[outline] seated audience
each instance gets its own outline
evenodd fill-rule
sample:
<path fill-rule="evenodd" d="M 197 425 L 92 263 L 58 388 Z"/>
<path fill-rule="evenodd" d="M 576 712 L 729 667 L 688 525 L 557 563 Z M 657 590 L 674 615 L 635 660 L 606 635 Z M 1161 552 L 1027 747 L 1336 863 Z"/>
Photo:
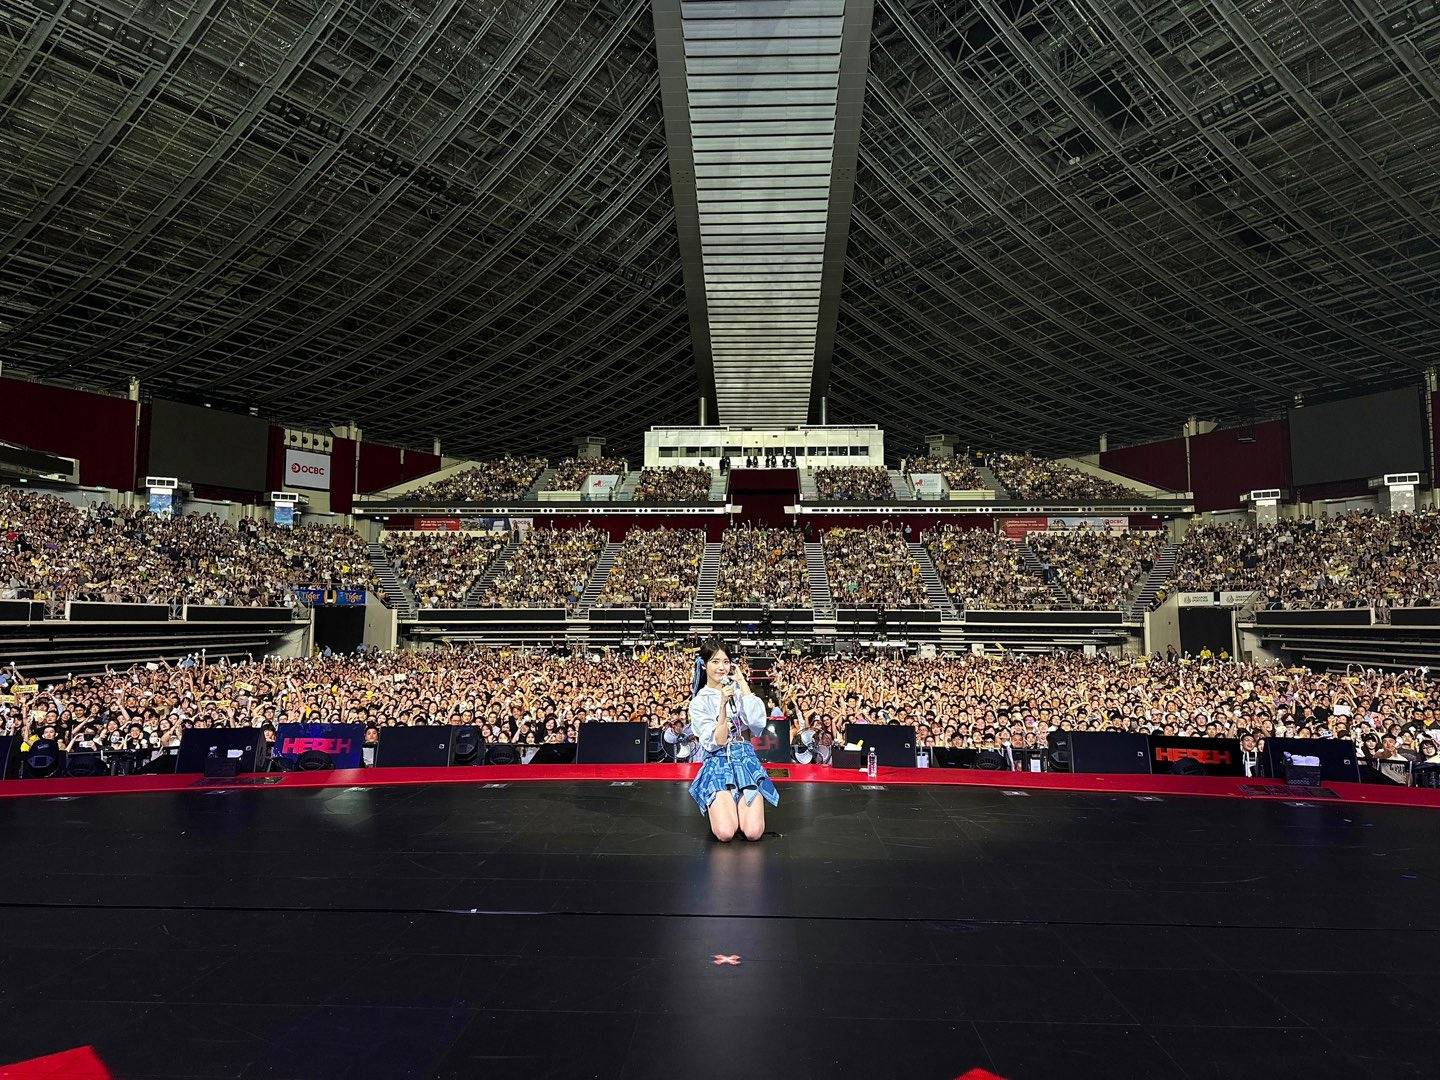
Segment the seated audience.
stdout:
<path fill-rule="evenodd" d="M 477 462 L 470 468 L 406 493 L 401 497 L 406 501 L 437 503 L 478 503 L 485 504 L 521 501 L 537 477 L 548 466 L 544 458 L 507 458 Z"/>
<path fill-rule="evenodd" d="M 1345 740 L 1369 761 L 1428 761 L 1440 757 L 1440 712 L 1431 682 L 1421 670 L 1329 672 L 1180 657 L 1132 657 L 1071 651 L 1000 658 L 963 654 L 930 660 L 783 656 L 772 666 L 770 686 L 754 685 L 790 719 L 796 741 L 808 730 L 816 747 L 842 745 L 850 723 L 889 723 L 915 726 L 919 746 L 989 749 L 1002 753 L 1044 749 L 1051 731 L 1110 731 L 1235 738 L 1262 751 L 1268 738 L 1291 737 Z M 538 650 L 465 646 L 260 661 L 235 665 L 200 658 L 58 681 L 32 696 L 0 696 L 0 735 L 18 736 L 24 749 L 43 737 L 70 748 L 149 751 L 175 747 L 191 728 L 259 727 L 271 734 L 279 722 L 361 722 L 372 746 L 381 728 L 422 724 L 475 724 L 489 741 L 526 745 L 575 741 L 583 721 L 638 721 L 684 733 L 687 703 L 694 653 L 678 647 L 634 654 L 554 655 Z M 31 681 L 13 665 L 4 670 L 8 686 Z"/>
<path fill-rule="evenodd" d="M 912 484 L 914 476 L 918 474 L 938 474 L 943 478 L 948 489 L 954 491 L 985 490 L 987 486 L 976 468 L 967 461 L 959 459 L 926 459 L 910 463 L 908 471 Z"/>
<path fill-rule="evenodd" d="M 693 599 L 699 570 L 705 547 L 705 533 L 699 529 L 640 529 L 632 528 L 620 547 L 597 603 L 601 607 L 689 608 Z"/>
<path fill-rule="evenodd" d="M 925 607 L 929 604 L 918 566 L 910 553 L 903 535 L 896 530 L 871 525 L 865 529 L 833 528 L 825 534 L 823 542 L 831 596 L 836 606 L 855 607 Z"/>
<path fill-rule="evenodd" d="M 468 594 L 504 546 L 507 538 L 503 534 L 467 532 L 406 532 L 389 534 L 384 543 L 399 575 L 409 586 L 421 608 L 458 608 L 466 605 Z"/>
<path fill-rule="evenodd" d="M 1027 454 L 999 454 L 992 459 L 991 467 L 1000 483 L 1013 498 L 1041 502 L 1056 502 L 1133 501 L 1139 493 L 1115 483 L 1052 460 L 1044 459 Z"/>
<path fill-rule="evenodd" d="M 582 489 L 590 475 L 615 475 L 623 477 L 629 467 L 623 459 L 606 458 L 594 459 L 583 459 L 569 458 L 555 466 L 545 485 L 545 491 L 576 491 Z"/>
<path fill-rule="evenodd" d="M 817 493 L 822 500 L 841 502 L 890 502 L 894 500 L 895 492 L 887 470 L 877 466 L 829 466 L 815 469 L 813 473 Z"/>
<path fill-rule="evenodd" d="M 1262 605 L 1273 608 L 1318 608 L 1373 607 L 1384 616 L 1392 607 L 1440 606 L 1440 514 L 1429 511 L 1382 516 L 1369 512 L 1354 512 L 1328 518 L 1282 521 L 1262 529 L 1250 525 L 1204 524 L 1190 526 L 1178 548 L 1176 568 L 1156 604 L 1172 593 L 1215 590 L 1260 592 Z"/>
<path fill-rule="evenodd" d="M 1020 543 L 1000 536 L 988 529 L 976 529 L 947 525 L 927 532 L 925 544 L 942 582 L 957 608 L 975 610 L 1051 609 L 1056 606 L 1055 597 L 1042 578 L 1031 572 L 1024 562 Z"/>
<path fill-rule="evenodd" d="M 363 539 L 351 529 L 314 524 L 286 528 L 247 517 L 233 524 L 208 513 L 164 518 L 139 509 L 123 510 L 107 505 L 79 507 L 47 493 L 0 490 L 0 596 L 35 599 L 252 606 L 290 606 L 296 587 L 379 588 Z"/>
<path fill-rule="evenodd" d="M 711 470 L 703 466 L 672 466 L 656 468 L 646 468 L 641 471 L 633 496 L 633 501 L 637 503 L 680 504 L 702 503 L 708 501 L 712 475 Z"/>
<path fill-rule="evenodd" d="M 591 527 L 573 529 L 532 529 L 523 534 L 507 567 L 487 593 L 480 598 L 480 606 L 508 608 L 542 608 L 573 607 L 580 599 L 606 542 L 604 534 Z"/>
<path fill-rule="evenodd" d="M 747 526 L 728 528 L 723 535 L 715 606 L 724 607 L 762 606 L 767 603 L 778 608 L 809 608 L 811 604 L 803 534 L 794 529 Z"/>
<path fill-rule="evenodd" d="M 1164 533 L 1132 531 L 1116 534 L 1096 530 L 1079 529 L 1030 534 L 1025 539 L 1040 560 L 1050 567 L 1076 609 L 1118 610 L 1146 577 L 1165 544 Z"/>

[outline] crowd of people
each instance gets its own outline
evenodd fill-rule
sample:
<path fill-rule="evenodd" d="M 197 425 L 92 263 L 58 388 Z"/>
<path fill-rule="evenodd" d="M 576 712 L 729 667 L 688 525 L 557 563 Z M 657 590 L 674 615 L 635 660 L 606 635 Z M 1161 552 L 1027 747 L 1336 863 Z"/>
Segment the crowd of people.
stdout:
<path fill-rule="evenodd" d="M 0 598 L 252 606 L 292 606 L 296 587 L 379 588 L 363 539 L 350 528 L 316 525 L 284 527 L 248 518 L 233 523 L 213 515 L 191 514 L 172 518 L 108 505 L 78 506 L 51 494 L 0 489 Z"/>
<path fill-rule="evenodd" d="M 1266 737 L 1352 738 L 1362 753 L 1375 759 L 1393 751 L 1427 761 L 1440 760 L 1440 696 L 1422 670 L 1329 672 L 1168 655 L 1150 658 L 1060 652 L 998 659 L 967 654 L 933 660 L 784 658 L 773 667 L 773 690 L 785 709 L 834 743 L 851 723 L 913 724 L 920 745 L 972 749 L 1043 748 L 1051 731 L 1126 731 L 1189 737 L 1229 737 L 1262 750 Z"/>
<path fill-rule="evenodd" d="M 1351 739 L 1366 759 L 1440 762 L 1440 714 L 1435 687 L 1422 670 L 1329 672 L 1177 656 L 1136 657 L 1059 652 L 994 658 L 967 654 L 930 660 L 783 656 L 755 686 L 774 716 L 789 719 L 795 743 L 812 747 L 822 765 L 853 723 L 912 725 L 920 746 L 989 750 L 1043 748 L 1053 731 L 1125 731 L 1178 736 L 1238 738 L 1244 748 L 1262 750 L 1268 737 Z M 487 740 L 524 746 L 575 741 L 582 721 L 640 721 L 683 742 L 694 666 L 693 650 L 672 648 L 628 654 L 569 655 L 467 646 L 228 664 L 195 659 L 67 680 L 23 698 L 2 693 L 26 677 L 13 667 L 0 674 L 0 734 L 20 736 L 24 747 L 46 738 L 67 749 L 153 750 L 176 746 L 189 728 L 260 727 L 269 740 L 281 722 L 348 722 L 366 725 L 366 743 L 373 745 L 382 727 L 420 724 L 474 724 Z"/>
<path fill-rule="evenodd" d="M 712 477 L 712 471 L 704 466 L 672 466 L 657 468 L 646 468 L 641 471 L 633 495 L 633 501 L 637 503 L 662 504 L 694 504 L 708 501 Z"/>
<path fill-rule="evenodd" d="M 506 608 L 572 608 L 579 602 L 606 542 L 606 534 L 589 527 L 573 529 L 531 529 L 522 534 L 506 569 L 479 600 L 479 606 Z"/>
<path fill-rule="evenodd" d="M 818 497 L 825 501 L 848 502 L 890 502 L 894 500 L 895 494 L 888 471 L 880 466 L 830 466 L 813 469 L 813 477 Z"/>
<path fill-rule="evenodd" d="M 1130 503 L 1137 497 L 1136 492 L 1098 476 L 1084 472 L 1056 461 L 1027 454 L 997 454 L 989 459 L 990 466 L 1001 484 L 1013 499 L 1041 502 L 1093 502 L 1117 500 Z"/>
<path fill-rule="evenodd" d="M 795 529 L 746 526 L 728 528 L 723 535 L 715 605 L 722 607 L 760 606 L 768 603 L 774 608 L 807 608 L 811 606 L 803 534 Z"/>
<path fill-rule="evenodd" d="M 689 608 L 693 600 L 705 544 L 704 529 L 631 529 L 617 552 L 596 606 L 619 607 Z"/>
<path fill-rule="evenodd" d="M 832 599 L 838 607 L 923 607 L 929 604 L 919 568 L 911 554 L 904 537 L 898 530 L 877 525 L 864 528 L 833 528 L 825 533 L 823 540 L 827 571 Z"/>
<path fill-rule="evenodd" d="M 554 467 L 546 481 L 545 490 L 552 491 L 573 491 L 582 490 L 589 475 L 614 475 L 623 477 L 628 470 L 628 465 L 623 459 L 603 458 L 567 458 Z"/>
<path fill-rule="evenodd" d="M 1019 543 L 997 535 L 991 530 L 946 525 L 927 532 L 925 544 L 943 584 L 957 608 L 977 610 L 1047 609 L 1055 606 L 1055 598 L 1044 581 L 1026 566 Z"/>
<path fill-rule="evenodd" d="M 507 458 L 477 462 L 471 467 L 443 479 L 418 487 L 405 495 L 406 501 L 430 502 L 495 504 L 522 500 L 535 480 L 548 465 L 544 458 Z"/>
<path fill-rule="evenodd" d="M 1202 524 L 1191 526 L 1179 545 L 1175 570 L 1157 604 L 1169 593 L 1218 590 L 1259 592 L 1264 606 L 1286 608 L 1335 608 L 1372 606 L 1383 616 L 1393 607 L 1440 606 L 1440 513 L 1426 511 L 1382 516 L 1369 512 L 1354 512 L 1326 518 L 1281 521 L 1273 526 Z"/>
<path fill-rule="evenodd" d="M 908 473 L 912 478 L 918 474 L 939 474 L 950 491 L 984 490 L 987 486 L 977 468 L 968 461 L 960 458 L 949 459 L 922 459 L 908 463 Z"/>
<path fill-rule="evenodd" d="M 1167 539 L 1163 532 L 1130 531 L 1113 534 L 1098 530 L 1082 529 L 1029 533 L 1025 541 L 1066 592 L 1073 606 L 1080 609 L 1115 610 L 1126 604 L 1159 557 Z"/>
<path fill-rule="evenodd" d="M 447 532 L 389 533 L 384 542 L 399 575 L 413 593 L 421 608 L 458 608 L 466 605 L 468 594 L 504 546 L 506 537 L 501 533 Z"/>

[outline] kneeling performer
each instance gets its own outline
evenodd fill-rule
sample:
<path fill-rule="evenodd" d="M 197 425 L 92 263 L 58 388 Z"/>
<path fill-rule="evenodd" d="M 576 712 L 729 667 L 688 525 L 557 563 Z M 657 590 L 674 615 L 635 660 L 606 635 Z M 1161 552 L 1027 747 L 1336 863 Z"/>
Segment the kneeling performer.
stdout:
<path fill-rule="evenodd" d="M 700 650 L 704 683 L 694 690 L 689 710 L 690 726 L 705 756 L 702 767 L 688 790 L 702 812 L 708 816 L 713 834 L 721 841 L 730 841 L 738 832 L 754 842 L 765 834 L 764 801 L 778 807 L 779 795 L 748 739 L 763 732 L 766 720 L 764 704 L 751 690 L 732 662 L 729 652 L 717 638 L 706 639 Z"/>

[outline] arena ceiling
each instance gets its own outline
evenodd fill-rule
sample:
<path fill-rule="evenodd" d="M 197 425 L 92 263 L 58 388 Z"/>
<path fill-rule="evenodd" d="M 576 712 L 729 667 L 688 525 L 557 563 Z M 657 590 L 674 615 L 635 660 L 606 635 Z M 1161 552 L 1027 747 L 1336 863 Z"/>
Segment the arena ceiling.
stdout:
<path fill-rule="evenodd" d="M 147 391 L 254 407 L 280 422 L 357 422 L 368 436 L 466 453 L 568 453 L 576 436 L 601 433 L 630 453 L 649 424 L 694 422 L 704 380 L 692 346 L 650 0 L 0 0 L 0 360 L 8 372 L 115 390 L 138 378 Z M 925 433 L 952 432 L 973 445 L 1061 452 L 1175 432 L 1186 417 L 1234 419 L 1276 411 L 1301 393 L 1402 384 L 1440 352 L 1440 1 L 1130 3 L 1093 0 L 875 0 L 854 189 L 827 386 L 830 421 L 882 423 L 894 454 L 913 452 Z"/>

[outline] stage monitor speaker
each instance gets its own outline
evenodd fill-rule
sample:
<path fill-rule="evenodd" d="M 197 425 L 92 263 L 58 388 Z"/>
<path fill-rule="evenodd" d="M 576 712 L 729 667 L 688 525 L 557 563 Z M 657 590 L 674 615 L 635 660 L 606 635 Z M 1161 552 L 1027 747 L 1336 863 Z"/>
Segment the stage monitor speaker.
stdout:
<path fill-rule="evenodd" d="M 644 764 L 646 759 L 647 725 L 642 722 L 585 722 L 580 725 L 576 761 L 581 764 Z"/>
<path fill-rule="evenodd" d="M 474 725 L 461 725 L 453 729 L 451 765 L 470 766 L 483 764 L 485 750 L 485 739 L 479 728 Z"/>
<path fill-rule="evenodd" d="M 21 753 L 19 774 L 21 779 L 37 779 L 55 777 L 63 775 L 65 763 L 65 754 L 56 740 L 42 739 L 36 741 L 29 749 Z"/>
<path fill-rule="evenodd" d="M 1271 738 L 1266 740 L 1266 753 L 1269 760 L 1270 776 L 1280 778 L 1286 777 L 1284 754 L 1318 757 L 1320 763 L 1320 781 L 1359 783 L 1360 779 L 1359 763 L 1354 744 L 1350 739 Z"/>
<path fill-rule="evenodd" d="M 1152 735 L 1148 739 L 1153 774 L 1202 775 L 1239 777 L 1245 775 L 1239 740 L 1232 738 L 1183 737 Z"/>
<path fill-rule="evenodd" d="M 487 765 L 505 766 L 522 764 L 522 752 L 520 747 L 512 744 L 500 743 L 487 744 L 485 749 L 483 763 Z"/>
<path fill-rule="evenodd" d="M 931 751 L 931 767 L 940 768 L 975 768 L 978 751 L 971 748 L 947 747 L 934 747 Z"/>
<path fill-rule="evenodd" d="M 426 725 L 422 726 L 387 727 L 380 729 L 375 758 L 375 767 L 447 767 L 451 764 L 452 750 L 455 729 L 447 725 Z"/>
<path fill-rule="evenodd" d="M 0 780 L 16 778 L 15 759 L 18 753 L 19 737 L 0 735 Z"/>
<path fill-rule="evenodd" d="M 1150 774 L 1149 738 L 1142 733 L 1112 732 L 1055 731 L 1048 736 L 1051 762 L 1057 768 L 1079 773 Z"/>
<path fill-rule="evenodd" d="M 858 750 L 846 750 L 839 746 L 835 746 L 831 753 L 831 768 L 862 770 L 866 768 L 865 753 Z"/>
<path fill-rule="evenodd" d="M 872 748 L 876 750 L 877 764 L 883 766 L 912 768 L 916 767 L 915 728 L 908 725 L 852 724 L 847 727 L 845 734 L 845 744 L 862 743 L 862 757 L 868 757 L 868 751 Z"/>
<path fill-rule="evenodd" d="M 576 760 L 576 743 L 546 743 L 540 745 L 531 759 L 530 764 L 574 764 Z"/>
<path fill-rule="evenodd" d="M 782 718 L 768 720 L 761 734 L 749 739 L 761 763 L 785 764 L 789 762 L 791 754 L 790 735 L 790 722 Z"/>
<path fill-rule="evenodd" d="M 69 777 L 86 778 L 111 775 L 112 770 L 99 751 L 84 751 L 67 753 L 64 767 L 64 775 Z"/>
<path fill-rule="evenodd" d="M 178 774 L 192 773 L 199 774 L 205 773 L 207 759 L 213 753 L 234 768 L 237 774 L 257 771 L 256 763 L 260 755 L 263 739 L 259 728 L 212 728 L 208 729 L 191 729 L 183 733 L 174 771 Z"/>

